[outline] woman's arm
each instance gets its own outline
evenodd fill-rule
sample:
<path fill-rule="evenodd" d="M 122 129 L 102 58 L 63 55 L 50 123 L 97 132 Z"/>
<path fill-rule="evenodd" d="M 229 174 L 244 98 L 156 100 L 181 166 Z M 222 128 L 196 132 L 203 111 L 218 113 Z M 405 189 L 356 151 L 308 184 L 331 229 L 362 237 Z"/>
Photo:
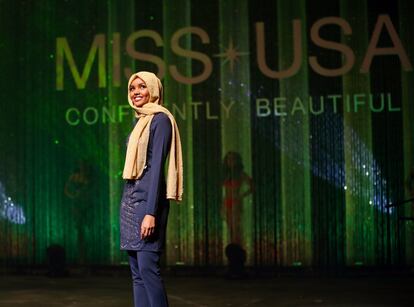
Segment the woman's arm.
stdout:
<path fill-rule="evenodd" d="M 158 200 L 161 184 L 162 173 L 164 172 L 164 167 L 167 155 L 168 155 L 171 143 L 172 129 L 171 123 L 167 115 L 163 114 L 158 115 L 154 123 L 154 131 L 152 145 L 151 170 L 151 175 L 149 183 L 148 191 L 148 195 L 146 209 L 146 214 L 155 215 L 157 211 Z"/>
<path fill-rule="evenodd" d="M 251 177 L 245 173 L 243 173 L 242 177 L 243 181 L 245 181 L 248 187 L 248 189 L 243 193 L 242 193 L 241 197 L 243 198 L 253 193 L 254 189 L 253 181 Z"/>
<path fill-rule="evenodd" d="M 166 158 L 169 152 L 171 142 L 172 130 L 170 119 L 163 112 L 162 114 L 153 119 L 154 131 L 152 145 L 151 168 L 151 175 L 148 188 L 148 194 L 146 208 L 146 214 L 141 225 L 141 237 L 144 238 L 152 234 L 155 228 L 155 216 L 157 211 L 158 201 L 160 190 L 162 173 L 164 170 L 164 166 Z"/>

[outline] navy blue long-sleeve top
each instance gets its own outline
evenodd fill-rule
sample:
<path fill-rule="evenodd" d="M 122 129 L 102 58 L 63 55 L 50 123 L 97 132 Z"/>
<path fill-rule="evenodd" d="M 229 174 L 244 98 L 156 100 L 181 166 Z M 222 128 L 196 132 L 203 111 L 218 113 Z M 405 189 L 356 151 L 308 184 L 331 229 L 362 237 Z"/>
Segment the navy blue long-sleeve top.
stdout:
<path fill-rule="evenodd" d="M 166 197 L 166 186 L 164 172 L 164 165 L 170 148 L 172 133 L 172 127 L 169 117 L 163 113 L 159 113 L 154 116 L 150 126 L 150 133 L 147 151 L 147 160 L 143 173 L 139 179 L 126 181 L 120 207 L 120 246 L 122 250 L 136 250 L 159 251 L 163 250 L 165 245 L 166 230 L 169 208 L 169 203 Z M 153 234 L 149 238 L 141 239 L 140 232 L 141 224 L 146 214 L 152 215 L 156 217 L 156 228 Z"/>
<path fill-rule="evenodd" d="M 147 154 L 146 164 L 143 173 L 140 178 L 136 181 L 134 190 L 130 196 L 134 201 L 146 200 L 146 206 L 145 213 L 151 215 L 156 216 L 159 202 L 166 199 L 166 187 L 164 169 L 165 161 L 170 149 L 172 134 L 172 127 L 171 122 L 167 115 L 162 113 L 155 114 L 150 126 L 150 133 Z"/>

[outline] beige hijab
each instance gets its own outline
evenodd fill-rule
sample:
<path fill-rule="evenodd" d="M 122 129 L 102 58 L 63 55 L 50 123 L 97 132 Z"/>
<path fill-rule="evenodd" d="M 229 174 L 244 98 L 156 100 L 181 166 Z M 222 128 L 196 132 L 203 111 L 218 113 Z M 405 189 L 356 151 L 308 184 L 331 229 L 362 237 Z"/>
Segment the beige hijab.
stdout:
<path fill-rule="evenodd" d="M 178 201 L 182 201 L 183 187 L 183 167 L 181 143 L 178 127 L 172 114 L 165 108 L 161 106 L 163 90 L 161 82 L 153 73 L 144 71 L 133 74 L 130 78 L 128 84 L 128 99 L 129 103 L 136 113 L 136 117 L 139 119 L 130 136 L 128 144 L 123 174 L 123 179 L 140 179 L 146 164 L 148 141 L 149 143 L 150 127 L 154 115 L 161 112 L 166 114 L 170 119 L 172 126 L 172 137 L 169 155 L 167 182 L 167 199 L 173 199 Z M 140 78 L 146 83 L 150 96 L 149 102 L 141 107 L 135 107 L 129 95 L 129 88 L 131 84 L 136 78 Z"/>

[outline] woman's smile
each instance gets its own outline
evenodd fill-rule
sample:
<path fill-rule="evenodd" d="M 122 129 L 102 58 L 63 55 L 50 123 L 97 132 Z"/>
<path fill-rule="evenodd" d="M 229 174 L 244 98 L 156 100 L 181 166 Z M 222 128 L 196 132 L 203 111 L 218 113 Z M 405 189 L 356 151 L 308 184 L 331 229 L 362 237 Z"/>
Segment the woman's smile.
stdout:
<path fill-rule="evenodd" d="M 135 95 L 133 99 L 133 101 L 138 102 L 144 97 L 141 95 Z"/>

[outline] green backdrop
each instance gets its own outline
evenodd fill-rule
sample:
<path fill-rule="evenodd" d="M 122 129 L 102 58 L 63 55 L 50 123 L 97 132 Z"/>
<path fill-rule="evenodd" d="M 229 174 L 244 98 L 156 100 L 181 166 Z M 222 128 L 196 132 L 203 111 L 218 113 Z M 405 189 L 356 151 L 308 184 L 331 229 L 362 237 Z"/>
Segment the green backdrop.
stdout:
<path fill-rule="evenodd" d="M 133 116 L 126 99 L 126 81 L 133 71 L 149 70 L 158 74 L 164 83 L 166 106 L 174 113 L 181 131 L 185 168 L 185 196 L 182 204 L 173 204 L 169 219 L 166 259 L 167 265 L 218 266 L 226 264 L 225 247 L 236 239 L 246 252 L 248 266 L 311 266 L 336 269 L 346 266 L 374 266 L 414 264 L 414 221 L 403 219 L 414 215 L 412 202 L 393 207 L 386 207 L 414 197 L 414 73 L 414 5 L 410 0 L 388 1 L 361 0 L 309 1 L 195 1 L 186 0 L 164 1 L 13 1 L 0 0 L 0 261 L 5 265 L 45 263 L 47 248 L 54 244 L 64 246 L 69 263 L 118 265 L 127 259 L 119 250 L 119 206 L 123 182 L 121 177 L 127 135 L 132 128 Z M 244 170 L 228 170 L 225 157 L 230 152 Z M 236 223 L 237 233 L 232 232 L 230 223 Z M 247 194 L 242 198 L 234 196 L 237 191 Z M 230 219 L 225 211 L 233 209 Z"/>

